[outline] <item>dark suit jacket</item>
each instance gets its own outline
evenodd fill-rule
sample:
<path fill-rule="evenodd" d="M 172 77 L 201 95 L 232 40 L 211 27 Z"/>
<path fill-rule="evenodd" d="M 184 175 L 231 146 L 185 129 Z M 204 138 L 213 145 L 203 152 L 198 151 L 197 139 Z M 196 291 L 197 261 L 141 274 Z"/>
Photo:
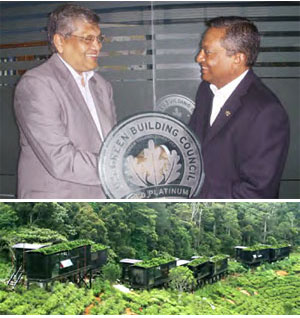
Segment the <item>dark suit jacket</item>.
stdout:
<path fill-rule="evenodd" d="M 221 110 L 212 126 L 209 125 L 213 96 L 208 83 L 204 81 L 201 83 L 197 93 L 195 110 L 190 122 L 190 127 L 200 139 L 204 164 L 205 180 L 199 198 L 243 198 L 247 199 L 258 198 L 274 198 L 278 197 L 280 179 L 285 165 L 289 144 L 289 121 L 286 112 L 275 95 L 269 90 L 250 69 L 245 77 L 226 102 Z"/>
<path fill-rule="evenodd" d="M 82 199 L 93 199 L 104 198 L 98 174 L 98 157 L 102 141 L 83 97 L 71 73 L 55 53 L 47 62 L 25 73 L 16 88 L 14 105 L 16 117 L 20 132 L 20 140 L 21 150 L 18 171 L 18 198 L 67 199 L 75 198 Z M 116 122 L 115 109 L 111 85 L 97 73 L 88 81 L 104 136 L 106 136 Z"/>

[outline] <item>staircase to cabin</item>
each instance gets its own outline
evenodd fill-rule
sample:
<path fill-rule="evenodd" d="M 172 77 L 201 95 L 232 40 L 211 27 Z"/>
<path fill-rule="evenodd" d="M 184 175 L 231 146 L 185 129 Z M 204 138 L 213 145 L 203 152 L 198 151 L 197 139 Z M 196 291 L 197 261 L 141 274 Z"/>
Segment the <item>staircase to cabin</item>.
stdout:
<path fill-rule="evenodd" d="M 7 283 L 8 286 L 12 286 L 13 288 L 18 284 L 21 279 L 23 275 L 23 266 L 21 265 L 18 269 L 17 268 L 11 276 Z"/>

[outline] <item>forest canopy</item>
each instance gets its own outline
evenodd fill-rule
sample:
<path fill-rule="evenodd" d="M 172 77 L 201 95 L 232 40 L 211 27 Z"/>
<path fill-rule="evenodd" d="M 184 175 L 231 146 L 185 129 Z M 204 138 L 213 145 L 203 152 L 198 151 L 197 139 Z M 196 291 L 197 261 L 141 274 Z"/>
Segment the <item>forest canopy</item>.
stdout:
<path fill-rule="evenodd" d="M 221 253 L 234 255 L 234 246 L 239 245 L 250 246 L 256 244 L 290 244 L 294 246 L 299 246 L 300 202 L 256 203 L 243 202 L 239 203 L 186 203 L 150 202 L 145 203 L 125 202 L 120 203 L 40 202 L 34 203 L 26 202 L 13 203 L 0 203 L 0 248 L 9 249 L 13 244 L 23 242 L 37 243 L 42 242 L 62 242 L 67 240 L 86 239 L 104 245 L 109 246 L 116 260 L 127 258 L 149 259 L 164 253 L 180 258 L 187 259 L 194 255 L 203 255 L 210 256 Z"/>

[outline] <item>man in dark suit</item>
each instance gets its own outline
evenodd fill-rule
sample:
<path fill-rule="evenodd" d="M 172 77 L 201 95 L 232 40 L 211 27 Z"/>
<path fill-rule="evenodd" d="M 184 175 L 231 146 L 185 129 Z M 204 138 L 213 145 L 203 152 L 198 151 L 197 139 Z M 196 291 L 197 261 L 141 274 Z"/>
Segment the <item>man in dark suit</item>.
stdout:
<path fill-rule="evenodd" d="M 16 117 L 20 132 L 20 140 L 21 150 L 18 171 L 18 198 L 41 199 L 93 199 L 104 198 L 98 174 L 98 158 L 101 145 L 105 137 L 116 122 L 115 109 L 111 85 L 99 74 L 94 71 L 98 65 L 97 61 L 101 50 L 103 37 L 99 25 L 99 17 L 91 10 L 75 5 L 67 4 L 56 9 L 50 16 L 48 26 L 48 38 L 54 53 L 51 58 L 40 66 L 26 72 L 16 88 L 14 105 Z"/>
<path fill-rule="evenodd" d="M 255 62 L 259 51 L 260 39 L 256 26 L 247 19 L 239 17 L 221 17 L 210 20 L 207 24 L 208 28 L 204 34 L 197 60 L 201 67 L 202 81 L 199 87 L 196 98 L 196 107 L 189 125 L 199 138 L 201 142 L 204 165 L 205 179 L 199 198 L 226 198 L 231 199 L 278 198 L 280 179 L 285 165 L 289 144 L 289 121 L 286 112 L 278 99 L 261 81 L 254 73 L 251 68 Z"/>

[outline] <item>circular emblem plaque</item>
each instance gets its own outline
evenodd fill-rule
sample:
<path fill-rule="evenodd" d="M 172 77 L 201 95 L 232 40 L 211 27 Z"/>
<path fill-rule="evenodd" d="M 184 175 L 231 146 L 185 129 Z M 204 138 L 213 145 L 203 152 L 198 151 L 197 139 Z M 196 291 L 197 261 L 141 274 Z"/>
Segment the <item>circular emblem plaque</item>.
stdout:
<path fill-rule="evenodd" d="M 136 115 L 125 120 L 114 127 L 105 140 L 100 151 L 99 164 L 99 174 L 103 189 L 108 198 L 125 199 L 178 198 L 193 198 L 200 190 L 204 176 L 200 144 L 192 132 L 179 120 L 163 113 L 151 112 Z"/>
<path fill-rule="evenodd" d="M 195 103 L 190 99 L 185 96 L 177 94 L 170 94 L 172 95 L 167 95 L 159 99 L 156 105 L 155 110 L 157 111 L 166 113 L 170 115 L 179 119 L 186 124 L 188 124 L 195 107 Z"/>

